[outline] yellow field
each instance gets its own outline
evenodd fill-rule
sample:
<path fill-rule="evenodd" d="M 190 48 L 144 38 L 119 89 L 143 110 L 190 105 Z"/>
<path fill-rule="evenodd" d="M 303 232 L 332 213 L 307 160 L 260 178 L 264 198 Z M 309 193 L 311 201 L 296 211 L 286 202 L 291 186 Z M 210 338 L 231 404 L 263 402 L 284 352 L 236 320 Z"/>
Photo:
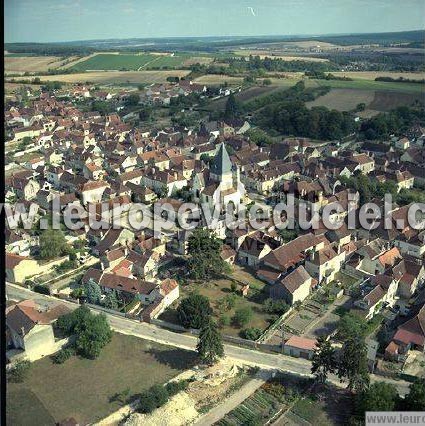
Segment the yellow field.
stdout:
<path fill-rule="evenodd" d="M 295 61 L 318 62 L 328 62 L 329 60 L 324 58 L 320 58 L 305 56 L 283 56 L 281 53 L 283 52 L 278 52 L 263 50 L 238 50 L 233 53 L 240 56 L 250 56 L 248 55 L 259 56 L 261 60 L 267 57 L 274 59 L 280 59 L 284 61 Z"/>
<path fill-rule="evenodd" d="M 105 84 L 122 83 L 143 83 L 147 84 L 154 83 L 161 83 L 166 82 L 167 77 L 173 76 L 184 77 L 191 71 L 185 70 L 162 70 L 160 71 L 115 71 L 93 72 L 70 74 L 66 74 L 43 76 L 38 76 L 42 82 L 47 81 L 58 81 L 66 83 L 82 83 L 89 82 Z M 15 81 L 19 81 L 20 77 L 15 77 Z"/>
<path fill-rule="evenodd" d="M 224 75 L 214 74 L 210 74 L 208 75 L 204 75 L 197 78 L 194 81 L 199 84 L 212 85 L 222 84 L 226 82 L 230 85 L 238 85 L 242 84 L 243 80 L 243 77 L 236 77 Z"/>
<path fill-rule="evenodd" d="M 390 77 L 396 79 L 400 77 L 407 79 L 411 79 L 420 80 L 425 79 L 425 72 L 411 73 L 413 72 L 378 72 L 362 71 L 357 72 L 331 72 L 335 75 L 344 76 L 355 79 L 368 80 L 373 80 L 378 77 Z"/>
<path fill-rule="evenodd" d="M 69 60 L 71 60 L 74 58 L 62 58 L 55 56 L 25 56 L 21 57 L 9 56 L 4 57 L 5 72 L 29 72 L 46 71 L 49 69 L 54 69 L 59 67 Z"/>

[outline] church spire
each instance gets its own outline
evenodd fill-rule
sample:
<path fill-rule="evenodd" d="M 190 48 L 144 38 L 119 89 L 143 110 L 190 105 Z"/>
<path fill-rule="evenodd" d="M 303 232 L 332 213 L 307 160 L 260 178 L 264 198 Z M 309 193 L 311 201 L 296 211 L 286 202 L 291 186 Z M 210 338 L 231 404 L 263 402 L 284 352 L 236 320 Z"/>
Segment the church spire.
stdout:
<path fill-rule="evenodd" d="M 224 143 L 222 142 L 211 167 L 211 172 L 216 175 L 219 176 L 226 174 L 232 173 L 232 164 Z"/>

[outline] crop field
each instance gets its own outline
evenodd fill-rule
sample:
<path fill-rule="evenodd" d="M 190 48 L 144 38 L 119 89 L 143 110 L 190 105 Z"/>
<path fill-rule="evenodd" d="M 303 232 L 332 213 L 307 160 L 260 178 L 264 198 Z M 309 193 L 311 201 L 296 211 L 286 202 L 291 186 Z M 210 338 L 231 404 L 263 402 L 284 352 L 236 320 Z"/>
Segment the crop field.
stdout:
<path fill-rule="evenodd" d="M 154 60 L 161 58 L 159 57 L 148 54 L 98 54 L 92 56 L 86 60 L 73 65 L 71 68 L 80 71 L 84 71 L 113 70 L 139 70 Z"/>
<path fill-rule="evenodd" d="M 143 84 L 162 83 L 166 82 L 167 77 L 174 76 L 183 77 L 189 74 L 190 70 L 162 70 L 154 71 L 105 71 L 70 74 L 66 74 L 43 76 L 38 76 L 41 82 L 50 81 L 58 81 L 66 83 L 84 83 L 89 82 L 103 84 Z M 19 81 L 19 77 L 15 77 L 15 81 Z M 25 77 L 24 80 L 29 78 Z"/>
<path fill-rule="evenodd" d="M 366 80 L 374 80 L 379 77 L 390 77 L 394 79 L 397 79 L 401 77 L 405 79 L 409 79 L 420 80 L 425 79 L 425 72 L 415 72 L 417 73 L 409 72 L 400 72 L 368 71 L 354 71 L 352 72 L 333 72 L 331 73 L 337 76 L 343 76 L 355 79 Z"/>
<path fill-rule="evenodd" d="M 349 89 L 335 88 L 323 96 L 319 97 L 313 101 L 307 103 L 307 107 L 324 106 L 330 109 L 335 109 L 341 111 L 347 111 L 352 110 L 360 103 L 365 103 L 366 109 L 358 114 L 363 117 L 369 117 L 375 115 L 380 112 L 388 111 L 399 106 L 410 106 L 423 101 L 423 96 L 419 93 L 399 93 L 395 91 L 390 91 L 376 90 L 378 91 L 359 89 Z"/>
<path fill-rule="evenodd" d="M 199 55 L 195 56 L 189 53 L 178 53 L 173 55 L 167 54 L 145 53 L 139 53 L 123 54 L 117 52 L 113 53 L 96 53 L 73 63 L 70 67 L 74 70 L 81 71 L 95 71 L 118 70 L 129 70 L 134 71 L 155 68 L 178 68 L 184 66 L 189 66 L 196 63 L 207 64 L 213 61 L 212 57 L 205 55 Z"/>
<path fill-rule="evenodd" d="M 330 109 L 335 109 L 341 111 L 347 111 L 352 110 L 360 103 L 364 103 L 368 105 L 375 99 L 375 93 L 369 90 L 341 89 L 336 88 L 331 90 L 329 93 L 319 97 L 313 101 L 307 103 L 307 107 L 324 106 Z"/>
<path fill-rule="evenodd" d="M 304 55 L 306 56 L 300 55 L 284 55 L 282 52 L 270 50 L 271 51 L 265 50 L 234 50 L 235 55 L 242 56 L 248 56 L 252 55 L 254 56 L 258 56 L 262 59 L 268 57 L 274 59 L 280 59 L 284 61 L 296 61 L 317 62 L 328 62 L 329 60 L 325 58 L 318 58 L 310 56 Z"/>
<path fill-rule="evenodd" d="M 5 55 L 4 60 L 5 72 L 29 72 L 46 71 L 49 69 L 54 69 L 59 67 L 63 65 L 72 58 L 62 58 L 55 56 L 25 56 Z"/>

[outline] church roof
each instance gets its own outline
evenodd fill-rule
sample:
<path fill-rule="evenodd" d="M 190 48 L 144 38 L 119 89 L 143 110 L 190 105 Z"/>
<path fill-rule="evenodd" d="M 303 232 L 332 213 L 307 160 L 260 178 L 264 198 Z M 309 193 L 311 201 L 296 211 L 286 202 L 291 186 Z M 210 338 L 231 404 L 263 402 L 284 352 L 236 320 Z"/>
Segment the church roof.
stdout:
<path fill-rule="evenodd" d="M 214 161 L 211 167 L 211 172 L 216 175 L 222 175 L 227 173 L 231 173 L 232 169 L 232 164 L 230 158 L 223 142 L 220 146 L 219 150 L 214 159 Z"/>

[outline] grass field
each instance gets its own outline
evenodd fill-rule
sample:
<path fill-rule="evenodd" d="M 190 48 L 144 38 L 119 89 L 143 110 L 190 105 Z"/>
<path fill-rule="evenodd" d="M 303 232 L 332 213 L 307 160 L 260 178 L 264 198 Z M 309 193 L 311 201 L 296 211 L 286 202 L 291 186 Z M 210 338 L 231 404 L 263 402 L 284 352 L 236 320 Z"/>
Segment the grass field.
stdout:
<path fill-rule="evenodd" d="M 185 351 L 153 343 L 131 336 L 127 336 L 115 333 L 112 340 L 103 350 L 99 358 L 95 360 L 90 360 L 73 357 L 61 365 L 54 364 L 49 357 L 32 363 L 30 373 L 23 383 L 9 383 L 7 391 L 8 425 L 50 425 L 72 416 L 81 424 L 97 421 L 119 408 L 119 403 L 108 401 L 111 396 L 128 388 L 131 394 L 139 393 L 156 383 L 163 384 L 194 364 L 195 360 L 195 353 Z"/>
<path fill-rule="evenodd" d="M 105 71 L 70 74 L 66 74 L 43 76 L 38 76 L 41 82 L 50 81 L 58 81 L 66 83 L 84 83 L 89 82 L 103 84 L 141 84 L 162 83 L 166 82 L 167 77 L 172 76 L 184 77 L 191 71 L 185 70 L 160 70 L 158 71 Z M 21 77 L 16 77 L 14 81 L 19 81 Z M 28 77 L 22 77 L 22 79 L 28 79 Z"/>

